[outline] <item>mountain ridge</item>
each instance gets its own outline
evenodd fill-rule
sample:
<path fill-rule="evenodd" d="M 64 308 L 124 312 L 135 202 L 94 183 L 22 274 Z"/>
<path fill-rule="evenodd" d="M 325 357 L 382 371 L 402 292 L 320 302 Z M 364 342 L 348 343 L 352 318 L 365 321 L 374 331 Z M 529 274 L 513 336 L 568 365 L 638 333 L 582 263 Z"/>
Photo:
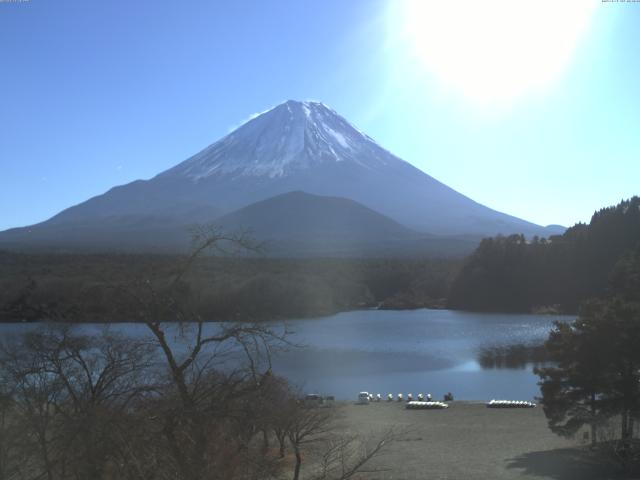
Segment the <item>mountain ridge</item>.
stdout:
<path fill-rule="evenodd" d="M 167 225 L 207 222 L 258 202 L 289 192 L 302 191 L 312 195 L 350 199 L 414 231 L 443 236 L 486 236 L 516 233 L 544 236 L 563 231 L 554 227 L 546 228 L 488 208 L 459 193 L 386 150 L 330 108 L 319 102 L 300 102 L 289 100 L 248 121 L 233 131 L 189 158 L 147 180 L 139 180 L 115 187 L 102 194 L 64 210 L 47 221 L 28 227 L 31 234 L 22 238 L 26 243 L 37 237 L 39 243 L 46 242 L 47 229 L 57 224 L 60 240 L 64 237 L 63 230 L 67 227 L 70 240 L 87 224 L 95 223 L 105 218 L 164 217 Z M 0 243 L 8 236 L 0 232 Z"/>

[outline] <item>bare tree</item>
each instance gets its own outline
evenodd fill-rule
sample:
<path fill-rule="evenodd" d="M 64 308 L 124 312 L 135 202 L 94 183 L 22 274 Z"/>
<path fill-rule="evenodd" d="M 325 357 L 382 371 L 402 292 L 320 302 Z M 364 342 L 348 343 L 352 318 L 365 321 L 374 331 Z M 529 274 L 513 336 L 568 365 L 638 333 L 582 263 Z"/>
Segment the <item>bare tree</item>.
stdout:
<path fill-rule="evenodd" d="M 19 423 L 23 434 L 18 442 L 26 453 L 31 451 L 28 474 L 34 478 L 43 477 L 49 480 L 71 477 L 88 478 L 100 478 L 109 464 L 114 461 L 117 444 L 113 435 L 116 427 L 123 419 L 132 401 L 150 388 L 140 375 L 149 366 L 151 352 L 138 342 L 106 333 L 92 337 L 76 334 L 71 327 L 58 327 L 28 333 L 19 341 L 4 342 L 0 358 L 0 366 L 8 383 L 13 389 L 13 402 L 11 414 Z"/>
<path fill-rule="evenodd" d="M 244 323 L 208 324 L 192 306 L 192 299 L 185 297 L 182 283 L 196 264 L 198 257 L 207 254 L 235 254 L 239 251 L 257 251 L 258 247 L 243 232 L 229 235 L 214 227 L 199 227 L 195 232 L 192 252 L 178 269 L 173 279 L 164 285 L 155 284 L 148 279 L 127 286 L 123 290 L 138 306 L 139 318 L 151 333 L 166 363 L 168 378 L 164 388 L 165 401 L 160 409 L 162 420 L 162 433 L 181 479 L 222 478 L 227 474 L 221 463 L 228 465 L 234 456 L 246 455 L 246 448 L 259 428 L 257 424 L 258 411 L 248 414 L 247 409 L 253 406 L 250 398 L 260 392 L 264 380 L 271 368 L 270 360 L 273 349 L 286 342 L 286 331 L 258 324 Z M 215 455 L 211 446 L 218 443 L 222 434 L 226 446 L 236 444 L 235 455 Z M 234 438 L 228 438 L 232 431 Z"/>
<path fill-rule="evenodd" d="M 288 411 L 289 421 L 286 429 L 288 438 L 295 454 L 295 465 L 293 475 L 294 480 L 299 479 L 303 458 L 303 449 L 310 444 L 324 440 L 324 436 L 330 432 L 332 427 L 331 423 L 333 418 L 331 409 L 310 408 L 306 408 L 300 400 L 292 399 Z"/>
<path fill-rule="evenodd" d="M 12 418 L 13 405 L 14 401 L 12 392 L 7 388 L 10 384 L 4 376 L 0 374 L 0 480 L 15 478 L 18 472 L 17 449 L 17 445 L 11 440 L 16 436 L 15 425 L 16 422 Z"/>
<path fill-rule="evenodd" d="M 319 473 L 313 477 L 313 480 L 348 480 L 359 474 L 376 473 L 389 470 L 379 467 L 368 469 L 368 464 L 375 458 L 380 456 L 389 445 L 405 435 L 407 431 L 398 431 L 391 428 L 373 440 L 367 439 L 357 435 L 333 435 L 326 441 L 320 462 Z"/>

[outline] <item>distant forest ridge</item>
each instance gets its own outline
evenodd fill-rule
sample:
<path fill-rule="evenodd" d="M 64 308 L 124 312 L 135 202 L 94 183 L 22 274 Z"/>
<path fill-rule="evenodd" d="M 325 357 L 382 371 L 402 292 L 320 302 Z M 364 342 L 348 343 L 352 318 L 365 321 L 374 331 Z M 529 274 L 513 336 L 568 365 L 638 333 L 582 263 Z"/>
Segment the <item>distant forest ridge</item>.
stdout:
<path fill-rule="evenodd" d="M 523 235 L 500 236 L 484 239 L 472 255 L 466 260 L 452 284 L 448 296 L 448 304 L 450 308 L 478 311 L 496 311 L 519 312 L 540 311 L 574 313 L 585 299 L 604 296 L 617 288 L 619 277 L 630 269 L 637 268 L 640 264 L 640 198 L 635 196 L 631 199 L 621 201 L 618 205 L 602 209 L 593 215 L 589 224 L 579 223 L 568 229 L 563 235 L 552 236 L 548 239 L 535 237 L 528 242 Z"/>
<path fill-rule="evenodd" d="M 589 224 L 577 224 L 562 235 L 528 239 L 522 235 L 500 236 L 484 239 L 472 255 L 465 259 L 447 258 L 368 258 L 286 258 L 202 257 L 170 294 L 188 303 L 206 320 L 262 320 L 326 315 L 341 311 L 366 308 L 406 309 L 417 308 L 446 308 L 480 311 L 575 313 L 584 300 L 627 289 L 631 298 L 640 295 L 640 198 L 636 197 L 595 213 Z M 52 320 L 72 322 L 111 322 L 135 320 L 137 308 L 124 292 L 133 285 L 149 281 L 163 293 L 186 259 L 179 255 L 106 254 L 97 255 L 61 254 L 23 254 L 0 252 L 0 321 L 29 321 Z"/>
<path fill-rule="evenodd" d="M 66 322 L 116 322 L 136 320 L 138 308 L 126 292 L 148 281 L 160 292 L 169 294 L 187 304 L 205 320 L 236 320 L 255 321 L 328 315 L 342 311 L 367 308 L 409 308 L 444 307 L 447 290 L 462 260 L 450 259 L 316 259 L 232 258 L 205 257 L 200 259 L 171 292 L 167 292 L 170 283 L 184 263 L 184 257 L 175 255 L 57 254 L 20 254 L 0 251 L 0 322 L 52 320 Z"/>

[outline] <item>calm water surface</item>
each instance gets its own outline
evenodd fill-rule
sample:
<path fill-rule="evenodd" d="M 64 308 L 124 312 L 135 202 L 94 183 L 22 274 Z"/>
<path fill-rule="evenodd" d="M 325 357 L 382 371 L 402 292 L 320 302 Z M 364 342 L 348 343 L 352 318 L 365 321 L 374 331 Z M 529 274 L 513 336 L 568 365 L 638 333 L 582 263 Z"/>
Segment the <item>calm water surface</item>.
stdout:
<path fill-rule="evenodd" d="M 532 365 L 519 369 L 482 369 L 477 361 L 477 355 L 482 348 L 515 344 L 536 344 L 544 341 L 555 320 L 570 321 L 573 317 L 544 315 L 484 314 L 444 310 L 421 309 L 409 311 L 364 310 L 341 313 L 327 317 L 287 321 L 288 329 L 293 330 L 292 341 L 303 346 L 277 355 L 274 361 L 274 371 L 289 378 L 305 391 L 332 394 L 341 399 L 355 399 L 358 391 L 365 390 L 377 393 L 429 393 L 440 399 L 445 392 L 451 391 L 457 399 L 480 400 L 495 398 L 530 399 L 538 395 L 537 378 L 532 372 Z M 144 325 L 119 324 L 111 327 L 136 336 L 147 335 Z M 0 324 L 0 335 L 39 327 L 32 324 Z M 83 329 L 90 331 L 103 328 L 97 325 L 84 325 Z"/>

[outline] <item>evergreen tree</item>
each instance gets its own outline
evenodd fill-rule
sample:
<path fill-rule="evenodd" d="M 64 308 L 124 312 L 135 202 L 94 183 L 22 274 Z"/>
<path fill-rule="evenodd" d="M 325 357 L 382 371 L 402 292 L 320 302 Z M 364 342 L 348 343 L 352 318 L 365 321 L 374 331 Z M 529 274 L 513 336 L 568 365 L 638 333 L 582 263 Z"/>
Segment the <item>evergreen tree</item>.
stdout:
<path fill-rule="evenodd" d="M 553 432 L 563 436 L 571 437 L 587 424 L 591 428 L 591 442 L 595 445 L 597 426 L 605 420 L 607 413 L 605 396 L 610 387 L 610 379 L 606 361 L 612 352 L 610 343 L 602 341 L 602 333 L 608 330 L 601 313 L 602 305 L 598 302 L 591 302 L 584 305 L 579 318 L 572 324 L 557 322 L 545 345 L 556 365 L 535 369 L 541 380 L 542 405 L 550 428 Z"/>
<path fill-rule="evenodd" d="M 535 369 L 541 380 L 542 404 L 551 430 L 563 436 L 572 436 L 586 424 L 591 427 L 591 441 L 595 445 L 597 426 L 616 417 L 620 422 L 620 438 L 623 451 L 627 451 L 633 439 L 635 419 L 640 415 L 640 318 L 640 304 L 617 297 L 605 300 L 586 302 L 577 320 L 570 324 L 557 323 L 545 345 L 556 365 Z"/>
<path fill-rule="evenodd" d="M 585 299 L 605 296 L 615 266 L 618 270 L 618 275 L 626 276 L 625 269 L 637 272 L 637 265 L 640 261 L 640 249 L 633 256 L 629 252 L 640 247 L 640 197 L 634 197 L 615 206 L 603 209 L 594 214 L 589 225 L 580 223 L 570 228 L 562 235 L 551 237 L 547 240 L 534 238 L 528 243 L 522 235 L 500 236 L 483 240 L 477 249 L 467 260 L 453 282 L 449 294 L 449 306 L 453 308 L 486 311 L 533 311 L 540 307 L 557 306 L 561 311 L 575 312 Z M 640 295 L 640 281 L 637 277 L 634 283 L 622 277 L 621 284 L 627 285 L 627 294 L 635 292 L 636 297 Z"/>

